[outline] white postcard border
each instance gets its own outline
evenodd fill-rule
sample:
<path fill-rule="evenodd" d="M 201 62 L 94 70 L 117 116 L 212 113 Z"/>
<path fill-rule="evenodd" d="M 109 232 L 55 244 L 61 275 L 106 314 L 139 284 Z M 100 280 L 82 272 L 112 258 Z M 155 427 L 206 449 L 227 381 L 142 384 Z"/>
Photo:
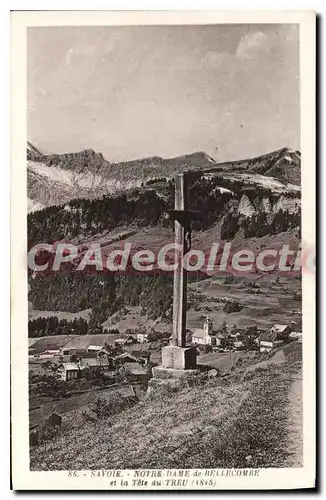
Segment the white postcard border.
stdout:
<path fill-rule="evenodd" d="M 107 477 L 91 477 L 90 471 L 78 471 L 78 477 L 69 477 L 68 471 L 58 472 L 35 472 L 29 470 L 28 388 L 28 341 L 27 324 L 28 313 L 27 290 L 27 222 L 26 163 L 26 30 L 27 26 L 76 25 L 120 25 L 244 23 L 298 23 L 300 27 L 301 124 L 302 184 L 302 228 L 303 242 L 307 247 L 315 248 L 315 174 L 315 13 L 311 11 L 173 11 L 136 11 L 132 12 L 104 11 L 21 11 L 12 13 L 11 48 L 11 220 L 11 326 L 12 428 L 12 470 L 13 486 L 15 490 L 137 490 L 168 490 L 166 486 L 146 486 L 134 487 L 129 481 L 128 486 L 111 486 Z M 304 432 L 304 464 L 303 468 L 269 469 L 259 469 L 259 475 L 245 476 L 219 475 L 213 487 L 197 487 L 192 483 L 187 486 L 170 488 L 175 490 L 190 489 L 227 489 L 231 490 L 246 489 L 283 489 L 313 487 L 315 483 L 315 343 L 315 276 L 305 273 L 303 277 L 303 350 Z M 134 471 L 124 471 L 125 477 L 133 477 Z"/>

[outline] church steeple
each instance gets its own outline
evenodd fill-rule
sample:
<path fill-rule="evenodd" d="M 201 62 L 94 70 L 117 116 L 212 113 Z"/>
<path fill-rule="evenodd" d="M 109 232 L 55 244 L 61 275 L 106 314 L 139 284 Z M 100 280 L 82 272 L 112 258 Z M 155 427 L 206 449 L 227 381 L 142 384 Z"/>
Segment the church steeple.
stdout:
<path fill-rule="evenodd" d="M 206 335 L 209 335 L 213 333 L 213 322 L 211 321 L 209 316 L 207 316 L 204 321 L 204 331 Z"/>

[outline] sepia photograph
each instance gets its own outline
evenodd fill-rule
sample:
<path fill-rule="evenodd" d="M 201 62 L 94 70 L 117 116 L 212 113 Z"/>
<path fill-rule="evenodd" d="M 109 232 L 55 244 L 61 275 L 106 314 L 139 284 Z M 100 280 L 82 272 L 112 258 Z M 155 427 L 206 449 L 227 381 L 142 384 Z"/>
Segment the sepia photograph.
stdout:
<path fill-rule="evenodd" d="M 302 102 L 308 86 L 304 84 L 303 60 L 314 59 L 314 53 L 301 55 L 306 15 L 284 14 L 284 21 L 265 16 L 210 21 L 208 16 L 199 22 L 169 22 L 143 17 L 133 22 L 103 22 L 89 23 L 49 22 L 53 13 L 47 13 L 46 22 L 27 23 L 23 41 L 26 48 L 25 77 L 24 134 L 18 137 L 26 175 L 16 202 L 20 204 L 22 249 L 25 253 L 20 294 L 27 306 L 17 311 L 22 330 L 13 332 L 22 364 L 13 368 L 13 379 L 21 369 L 27 422 L 19 424 L 28 450 L 28 474 L 62 472 L 78 490 L 78 481 L 105 478 L 106 489 L 217 489 L 240 488 L 244 481 L 257 481 L 256 489 L 265 487 L 259 480 L 270 470 L 305 476 L 304 440 L 308 440 L 310 483 L 314 481 L 314 393 L 309 389 L 311 415 L 304 418 L 304 381 L 313 388 L 315 332 L 313 328 L 315 255 L 314 234 L 314 191 L 303 193 L 314 181 L 313 128 L 303 135 L 304 112 L 313 113 L 314 95 Z M 314 52 L 314 13 L 306 13 L 311 47 Z M 13 419 L 18 412 L 18 401 L 13 403 Z"/>

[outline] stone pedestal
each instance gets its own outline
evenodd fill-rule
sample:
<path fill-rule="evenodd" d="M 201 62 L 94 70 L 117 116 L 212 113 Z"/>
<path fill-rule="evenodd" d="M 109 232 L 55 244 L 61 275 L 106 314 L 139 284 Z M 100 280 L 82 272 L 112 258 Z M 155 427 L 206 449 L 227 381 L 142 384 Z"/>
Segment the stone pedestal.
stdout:
<path fill-rule="evenodd" d="M 196 348 L 191 347 L 167 346 L 162 349 L 162 368 L 177 370 L 189 370 L 196 369 Z"/>
<path fill-rule="evenodd" d="M 160 390 L 176 391 L 183 388 L 187 383 L 191 383 L 194 377 L 198 376 L 201 370 L 197 369 L 191 369 L 185 370 L 183 369 L 165 368 L 161 366 L 157 366 L 152 368 L 153 376 L 148 382 L 148 394 Z"/>
<path fill-rule="evenodd" d="M 181 387 L 184 381 L 198 375 L 200 371 L 196 368 L 196 348 L 192 347 L 167 346 L 162 349 L 162 366 L 152 367 L 153 378 L 149 380 L 148 389 L 149 393 L 159 388 L 166 387 L 170 390 L 176 390 Z"/>
<path fill-rule="evenodd" d="M 165 368 L 161 366 L 157 366 L 152 368 L 153 378 L 163 380 L 172 379 L 182 379 L 191 378 L 195 375 L 197 375 L 200 373 L 200 369 L 192 369 L 184 370 L 169 368 Z"/>

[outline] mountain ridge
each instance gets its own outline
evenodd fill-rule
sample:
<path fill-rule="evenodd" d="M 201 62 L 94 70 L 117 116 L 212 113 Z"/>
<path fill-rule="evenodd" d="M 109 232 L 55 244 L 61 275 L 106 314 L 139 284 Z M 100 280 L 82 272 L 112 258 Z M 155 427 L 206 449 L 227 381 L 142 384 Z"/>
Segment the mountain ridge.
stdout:
<path fill-rule="evenodd" d="M 301 155 L 299 151 L 285 148 L 252 158 L 225 162 L 218 162 L 204 152 L 200 151 L 167 159 L 156 156 L 142 158 L 125 162 L 111 163 L 103 158 L 102 153 L 97 153 L 92 149 L 87 149 L 74 153 L 45 155 L 29 141 L 27 149 L 28 166 L 27 171 L 29 197 L 36 203 L 46 206 L 61 204 L 80 198 L 94 198 L 117 193 L 140 187 L 147 183 L 151 183 L 158 178 L 169 180 L 182 171 L 200 171 L 214 175 L 220 173 L 244 172 L 272 177 L 288 184 L 299 185 L 301 181 L 300 174 Z"/>

